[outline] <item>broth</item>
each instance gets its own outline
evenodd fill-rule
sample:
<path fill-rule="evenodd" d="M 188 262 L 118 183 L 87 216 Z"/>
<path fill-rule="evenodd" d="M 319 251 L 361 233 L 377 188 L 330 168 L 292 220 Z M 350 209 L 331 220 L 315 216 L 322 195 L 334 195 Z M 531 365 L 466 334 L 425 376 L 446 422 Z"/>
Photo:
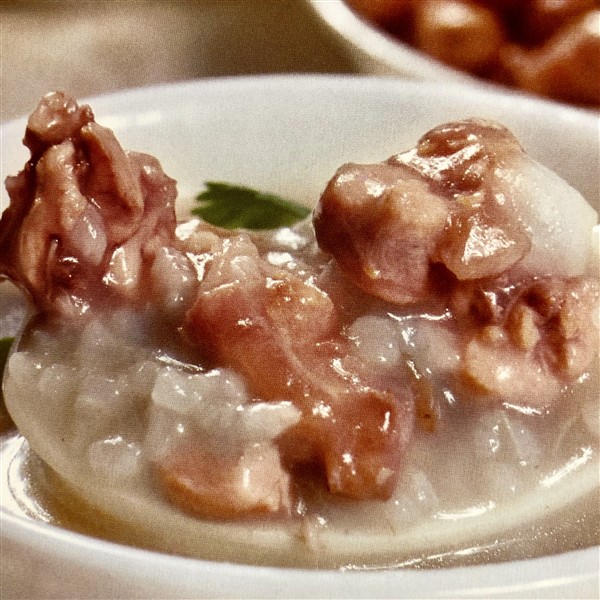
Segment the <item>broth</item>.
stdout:
<path fill-rule="evenodd" d="M 216 227 L 198 220 L 178 225 L 175 212 L 176 186 L 151 156 L 123 150 L 110 131 L 95 123 L 92 111 L 60 93 L 47 95 L 29 120 L 25 141 L 33 155 L 23 171 L 6 181 L 12 205 L 2 216 L 0 271 L 27 290 L 35 305 L 7 361 L 3 384 L 6 405 L 35 456 L 18 436 L 6 433 L 7 483 L 19 511 L 39 519 L 140 546 L 209 559 L 296 567 L 383 568 L 494 560 L 546 552 L 543 540 L 557 541 L 576 526 L 597 538 L 598 449 L 598 276 L 592 232 L 598 219 L 595 210 L 561 178 L 527 156 L 514 136 L 499 123 L 473 119 L 442 124 L 424 135 L 414 148 L 376 164 L 344 164 L 329 181 L 309 221 L 262 234 Z M 3 317 L 9 335 L 25 312 L 16 300 Z"/>
<path fill-rule="evenodd" d="M 341 564 L 331 557 L 323 556 L 315 557 L 307 566 L 348 570 L 370 570 L 394 568 L 444 568 L 527 559 L 587 548 L 598 544 L 600 537 L 600 519 L 597 508 L 599 498 L 597 490 L 579 499 L 566 509 L 555 513 L 549 517 L 505 533 L 501 537 L 473 541 L 471 545 L 438 548 L 430 552 L 411 555 L 395 553 L 380 563 L 361 562 Z M 3 432 L 0 448 L 0 481 L 3 503 L 2 509 L 26 518 L 48 523 L 79 533 L 123 544 L 165 552 L 170 551 L 154 541 L 146 539 L 126 524 L 97 510 L 76 494 L 44 463 L 32 452 L 24 438 L 14 428 Z M 195 556 L 209 560 L 213 557 L 199 547 Z"/>
<path fill-rule="evenodd" d="M 152 324 L 154 315 L 130 315 L 123 313 L 103 323 L 92 322 L 84 332 L 53 330 L 53 326 L 36 323 L 26 329 L 7 369 L 33 375 L 30 379 L 12 376 L 5 380 L 5 390 L 13 396 L 33 400 L 13 406 L 28 438 L 61 473 L 62 477 L 34 454 L 6 416 L 2 447 L 3 483 L 7 491 L 4 509 L 78 532 L 126 544 L 202 558 L 317 568 L 370 569 L 407 567 L 426 568 L 476 564 L 525 558 L 590 546 L 599 542 L 600 522 L 598 511 L 597 434 L 593 424 L 598 421 L 598 375 L 592 371 L 579 381 L 577 395 L 587 397 L 538 414 L 474 403 L 461 403 L 442 385 L 435 394 L 446 401 L 440 421 L 433 431 L 419 427 L 408 450 L 396 492 L 386 502 L 331 499 L 312 472 L 295 474 L 301 488 L 292 520 L 279 522 L 270 519 L 228 524 L 206 522 L 172 508 L 156 491 L 147 456 L 139 469 L 117 476 L 109 470 L 118 457 L 108 455 L 91 465 L 90 447 L 121 434 L 151 457 L 160 441 L 148 443 L 146 408 L 125 407 L 118 422 L 79 421 L 83 428 L 73 430 L 74 386 L 64 377 L 85 378 L 87 356 L 96 354 L 91 376 L 119 382 L 125 391 L 141 367 L 156 374 L 160 369 L 203 376 L 208 371 L 201 365 L 190 365 L 184 348 L 172 345 Z M 376 345 L 388 350 L 401 340 L 415 342 L 417 329 L 445 320 L 446 316 L 400 314 L 396 308 L 375 302 L 351 310 L 349 336 L 363 339 L 362 354 Z M 23 314 L 10 286 L 0 287 L 12 309 L 2 316 L 9 331 Z M 153 425 L 161 435 L 173 436 L 173 428 L 192 428 L 179 414 L 179 420 Z M 258 243 L 264 255 L 285 251 L 278 239 L 261 236 Z M 123 511 L 133 495 L 150 517 L 140 519 Z M 305 244 L 297 258 L 303 267 L 319 259 L 311 244 Z M 307 232 L 303 224 L 295 229 L 294 244 Z M 170 519 L 157 526 L 160 511 L 169 511 Z M 256 541 L 252 532 L 258 525 L 266 534 Z M 185 532 L 189 539 L 173 538 L 172 529 Z M 380 336 L 383 325 L 391 339 L 386 343 Z M 427 344 L 420 347 L 428 361 Z M 127 436 L 121 425 L 127 417 Z M 239 543 L 227 546 L 228 537 Z M 45 399 L 35 399 L 42 389 Z M 376 333 L 367 341 L 368 331 Z"/>

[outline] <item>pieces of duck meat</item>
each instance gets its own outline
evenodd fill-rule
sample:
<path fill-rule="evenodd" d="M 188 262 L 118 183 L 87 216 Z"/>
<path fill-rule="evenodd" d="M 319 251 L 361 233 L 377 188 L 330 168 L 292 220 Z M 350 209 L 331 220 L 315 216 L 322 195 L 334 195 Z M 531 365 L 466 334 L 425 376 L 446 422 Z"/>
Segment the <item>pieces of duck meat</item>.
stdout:
<path fill-rule="evenodd" d="M 580 104 L 584 104 L 596 107 L 600 106 L 600 80 L 597 75 L 600 58 L 600 9 L 590 10 L 567 22 L 542 44 L 531 48 L 508 44 L 500 53 L 500 61 L 513 83 L 525 90 L 538 94 Z M 579 7 L 584 8 L 587 3 L 582 0 Z"/>
<path fill-rule="evenodd" d="M 412 392 L 408 388 L 396 390 L 388 386 L 379 386 L 346 359 L 348 341 L 341 336 L 336 311 L 329 297 L 312 283 L 261 260 L 256 248 L 245 235 L 223 240 L 222 251 L 214 256 L 184 326 L 186 336 L 217 364 L 233 368 L 247 378 L 252 394 L 264 400 L 291 400 L 302 412 L 301 421 L 277 438 L 285 464 L 291 467 L 307 462 L 318 463 L 324 469 L 330 492 L 355 498 L 388 498 L 398 478 L 400 462 L 413 427 L 414 415 Z"/>
<path fill-rule="evenodd" d="M 246 379 L 255 399 L 265 402 L 291 401 L 299 411 L 297 421 L 266 445 L 237 447 L 223 453 L 221 476 L 208 494 L 202 480 L 212 478 L 210 451 L 201 444 L 179 448 L 156 465 L 160 480 L 171 500 L 205 515 L 222 516 L 289 510 L 290 501 L 289 479 L 294 466 L 305 461 L 322 465 L 332 492 L 356 498 L 384 498 L 390 495 L 397 480 L 400 461 L 414 423 L 413 397 L 408 385 L 383 382 L 353 363 L 333 303 L 312 281 L 275 268 L 262 258 L 246 234 L 229 234 L 204 225 L 188 237 L 178 234 L 174 212 L 175 182 L 164 174 L 155 158 L 123 150 L 111 131 L 96 124 L 91 110 L 60 92 L 44 97 L 28 122 L 25 140 L 32 156 L 20 173 L 6 181 L 11 203 L 0 220 L 0 271 L 28 292 L 38 311 L 59 322 L 106 317 L 116 308 L 152 309 L 164 327 L 183 332 L 200 360 L 235 369 Z M 220 512 L 212 505 L 215 489 L 231 495 Z"/>
<path fill-rule="evenodd" d="M 543 278 L 517 288 L 513 293 L 509 304 L 501 311 L 489 312 L 487 318 L 482 318 L 483 313 L 479 313 L 481 327 L 467 344 L 461 368 L 466 380 L 487 395 L 515 405 L 543 408 L 549 406 L 560 394 L 565 383 L 572 382 L 587 372 L 598 358 L 598 322 L 599 300 L 598 281 L 591 278 L 575 278 L 571 279 Z"/>
<path fill-rule="evenodd" d="M 421 138 L 414 149 L 394 156 L 379 164 L 364 165 L 348 164 L 341 167 L 330 181 L 321 197 L 314 214 L 315 233 L 320 247 L 334 257 L 342 271 L 367 293 L 397 304 L 410 304 L 430 297 L 440 264 L 460 282 L 494 278 L 509 271 L 519 276 L 579 276 L 588 268 L 591 229 L 596 222 L 596 213 L 579 194 L 555 174 L 528 157 L 512 134 L 503 126 L 488 121 L 464 120 L 436 127 Z"/>
<path fill-rule="evenodd" d="M 187 511 L 206 518 L 227 520 L 254 515 L 289 514 L 292 506 L 291 477 L 281 464 L 279 451 L 272 443 L 255 443 L 237 453 L 218 451 L 203 448 L 200 444 L 182 448 L 158 463 L 158 472 L 166 494 L 172 502 Z"/>
<path fill-rule="evenodd" d="M 157 160 L 147 155 L 124 151 L 110 130 L 96 124 L 90 107 L 77 105 L 73 98 L 56 91 L 45 96 L 29 119 L 24 140 L 31 152 L 31 158 L 20 173 L 6 181 L 10 204 L 0 220 L 0 273 L 9 277 L 28 292 L 37 308 L 43 312 L 59 314 L 85 314 L 92 303 L 121 297 L 131 301 L 139 294 L 140 283 L 157 247 L 174 237 L 175 221 L 174 204 L 176 193 L 175 182 L 164 174 Z"/>

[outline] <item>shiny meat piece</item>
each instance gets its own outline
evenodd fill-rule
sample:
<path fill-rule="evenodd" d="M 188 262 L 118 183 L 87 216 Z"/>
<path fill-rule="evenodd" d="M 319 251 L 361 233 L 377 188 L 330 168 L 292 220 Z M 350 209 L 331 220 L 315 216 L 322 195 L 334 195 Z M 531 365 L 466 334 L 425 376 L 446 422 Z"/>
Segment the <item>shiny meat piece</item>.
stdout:
<path fill-rule="evenodd" d="M 173 237 L 175 227 L 174 204 L 176 193 L 174 181 L 163 173 L 156 159 L 142 154 L 125 153 L 111 131 L 95 123 L 90 107 L 77 105 L 74 100 L 59 92 L 44 97 L 28 121 L 25 142 L 31 150 L 31 158 L 18 175 L 6 179 L 10 203 L 0 222 L 0 273 L 9 277 L 29 293 L 38 309 L 58 314 L 83 314 L 93 302 L 121 295 L 131 300 L 137 295 L 144 268 L 151 260 L 157 246 Z"/>
<path fill-rule="evenodd" d="M 445 202 L 429 190 L 426 184 L 403 169 L 406 178 L 401 187 L 397 185 L 400 169 L 390 164 L 364 166 L 349 164 L 341 167 L 327 187 L 314 214 L 314 224 L 318 242 L 322 249 L 333 255 L 342 271 L 365 291 L 388 301 L 403 304 L 426 299 L 431 293 L 430 269 L 432 256 L 450 215 Z"/>
<path fill-rule="evenodd" d="M 460 280 L 465 281 L 497 276 L 508 270 L 522 260 L 530 243 L 520 225 L 508 222 L 500 223 L 493 217 L 483 212 L 469 215 L 454 215 L 451 220 L 451 224 L 444 232 L 439 241 L 435 257 L 442 263 Z"/>
<path fill-rule="evenodd" d="M 572 382 L 597 365 L 599 332 L 598 327 L 598 280 L 583 278 L 568 279 L 544 278 L 522 286 L 513 292 L 510 302 L 503 309 L 485 313 L 477 311 L 472 315 L 480 327 L 467 345 L 461 367 L 463 376 L 477 388 L 492 396 L 515 405 L 547 407 L 559 396 L 564 383 Z"/>
<path fill-rule="evenodd" d="M 94 120 L 93 112 L 89 106 L 79 106 L 75 100 L 62 92 L 53 92 L 44 96 L 33 113 L 29 117 L 23 142 L 30 150 L 34 159 L 49 146 L 58 144 L 76 135 L 82 127 Z"/>
<path fill-rule="evenodd" d="M 411 431 L 413 420 L 412 397 L 407 389 L 403 394 L 372 386 L 368 376 L 346 362 L 348 341 L 341 337 L 335 309 L 330 299 L 310 282 L 274 267 L 260 258 L 255 247 L 245 235 L 223 240 L 222 252 L 215 254 L 184 326 L 185 335 L 217 364 L 233 368 L 247 378 L 252 394 L 264 400 L 291 400 L 303 413 L 299 423 L 277 439 L 286 465 L 314 462 L 324 467 L 329 488 L 333 493 L 358 498 L 385 498 L 390 495 L 397 480 L 400 461 Z"/>
<path fill-rule="evenodd" d="M 527 157 L 513 135 L 503 126 L 488 121 L 466 120 L 439 126 L 424 135 L 415 148 L 375 165 L 346 165 L 340 168 L 323 193 L 314 214 L 315 231 L 319 246 L 334 257 L 342 271 L 368 294 L 400 304 L 427 300 L 441 265 L 462 282 L 498 277 L 510 271 L 518 278 L 551 275 L 566 277 L 582 275 L 588 269 L 591 250 L 590 232 L 597 219 L 596 213 L 580 195 L 555 174 Z"/>
<path fill-rule="evenodd" d="M 472 385 L 476 391 L 497 401 L 521 407 L 538 409 L 549 406 L 558 396 L 561 390 L 559 380 L 549 372 L 543 365 L 532 359 L 528 353 L 511 342 L 502 328 L 491 326 L 482 330 L 467 344 L 463 359 L 463 376 L 468 384 Z"/>
<path fill-rule="evenodd" d="M 217 519 L 233 519 L 266 514 L 278 513 L 289 514 L 291 506 L 290 476 L 282 467 L 278 450 L 272 444 L 254 444 L 247 448 L 238 456 L 226 452 L 202 449 L 198 446 L 181 449 L 159 465 L 158 472 L 166 494 L 175 504 L 188 511 L 203 517 Z"/>
<path fill-rule="evenodd" d="M 523 226 L 510 220 L 493 195 L 485 191 L 485 178 L 495 166 L 496 157 L 518 150 L 518 144 L 506 129 L 490 123 L 467 121 L 439 127 L 425 135 L 414 150 L 392 157 L 381 165 L 347 165 L 340 168 L 323 193 L 314 215 L 315 232 L 320 246 L 334 256 L 341 268 L 365 291 L 389 301 L 402 304 L 425 300 L 431 293 L 431 268 L 434 263 L 444 263 L 459 279 L 473 279 L 497 275 L 520 260 L 529 249 L 529 241 Z"/>
<path fill-rule="evenodd" d="M 599 303 L 599 288 L 597 280 L 581 278 L 562 280 L 550 278 L 537 281 L 523 290 L 518 301 L 507 316 L 506 326 L 514 341 L 527 349 L 531 350 L 539 361 L 544 363 L 557 377 L 564 381 L 572 381 L 584 374 L 598 358 L 599 333 L 598 329 Z"/>

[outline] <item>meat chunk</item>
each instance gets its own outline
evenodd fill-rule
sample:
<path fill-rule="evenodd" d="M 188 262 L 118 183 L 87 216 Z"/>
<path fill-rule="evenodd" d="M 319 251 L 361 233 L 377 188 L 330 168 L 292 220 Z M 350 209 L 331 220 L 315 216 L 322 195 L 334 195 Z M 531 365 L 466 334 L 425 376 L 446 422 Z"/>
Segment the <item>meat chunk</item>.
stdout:
<path fill-rule="evenodd" d="M 547 278 L 535 282 L 524 289 L 516 304 L 507 316 L 507 328 L 514 342 L 531 351 L 558 377 L 564 381 L 572 381 L 584 374 L 597 357 L 598 349 L 598 330 L 599 292 L 597 280 L 586 278 L 578 278 L 566 280 Z"/>
<path fill-rule="evenodd" d="M 526 351 L 511 343 L 503 329 L 491 326 L 482 330 L 467 344 L 463 360 L 463 374 L 467 382 L 473 386 L 475 390 L 498 401 L 507 403 L 518 407 L 539 409 L 551 405 L 560 393 L 560 382 L 539 363 L 531 359 Z"/>
<path fill-rule="evenodd" d="M 94 300 L 126 296 L 131 299 L 137 295 L 144 270 L 151 261 L 156 246 L 174 237 L 175 221 L 174 208 L 175 182 L 164 174 L 157 160 L 146 155 L 124 152 L 111 131 L 95 123 L 91 108 L 78 106 L 73 99 L 59 92 L 45 96 L 28 121 L 25 142 L 31 150 L 31 159 L 17 176 L 6 179 L 10 203 L 0 222 L 0 273 L 7 275 L 27 291 L 40 311 L 59 314 L 84 314 Z"/>
<path fill-rule="evenodd" d="M 81 106 L 77 104 L 76 100 L 62 92 L 56 92 L 48 94 L 41 100 L 36 109 L 29 117 L 24 139 L 24 143 L 30 150 L 35 160 L 47 147 L 59 144 L 63 141 L 76 135 L 81 128 L 94 120 L 93 112 L 89 106 Z"/>
<path fill-rule="evenodd" d="M 348 366 L 345 361 L 348 341 L 341 336 L 336 311 L 329 297 L 311 283 L 262 261 L 255 247 L 246 236 L 224 239 L 222 251 L 215 255 L 184 325 L 185 335 L 216 363 L 231 367 L 245 376 L 250 383 L 252 393 L 264 400 L 291 400 L 302 412 L 300 423 L 283 434 L 279 440 L 285 463 L 291 465 L 307 462 L 318 462 L 325 470 L 330 491 L 356 498 L 385 498 L 391 493 L 398 476 L 401 458 L 412 429 L 413 419 L 412 398 L 407 387 L 404 397 L 391 391 L 370 385 L 368 375 Z"/>
<path fill-rule="evenodd" d="M 596 214 L 580 195 L 556 175 L 527 157 L 513 135 L 503 126 L 486 121 L 466 120 L 440 126 L 425 134 L 414 149 L 394 156 L 379 165 L 343 165 L 330 181 L 320 199 L 314 215 L 315 232 L 320 247 L 334 257 L 342 271 L 368 294 L 399 304 L 415 303 L 430 296 L 438 266 L 442 266 L 461 282 L 496 278 L 509 271 L 520 277 L 553 275 L 570 277 L 582 275 L 588 268 L 591 243 L 590 232 L 596 221 Z"/>
<path fill-rule="evenodd" d="M 255 515 L 279 513 L 289 513 L 291 506 L 290 476 L 282 467 L 278 450 L 270 444 L 254 444 L 247 448 L 238 456 L 204 449 L 198 446 L 181 449 L 159 465 L 159 474 L 167 495 L 174 503 L 191 512 L 203 517 L 218 519 L 235 519 Z"/>
<path fill-rule="evenodd" d="M 600 10 L 590 10 L 560 29 L 541 46 L 530 49 L 514 45 L 507 46 L 501 53 L 502 65 L 510 75 L 515 84 L 525 90 L 541 95 L 577 103 L 598 106 L 600 102 L 600 80 L 598 76 L 598 68 L 600 64 Z"/>
<path fill-rule="evenodd" d="M 467 344 L 462 365 L 462 373 L 467 380 L 488 395 L 516 405 L 547 407 L 558 397 L 564 384 L 575 380 L 586 373 L 598 358 L 598 281 L 590 278 L 577 278 L 566 280 L 546 277 L 512 291 L 509 304 L 502 309 L 485 313 L 479 312 L 475 318 L 482 326 Z"/>
<path fill-rule="evenodd" d="M 520 19 L 518 25 L 521 37 L 527 46 L 539 45 L 554 35 L 562 28 L 566 27 L 582 15 L 597 8 L 598 4 L 597 0 L 531 0 L 521 8 Z"/>
<path fill-rule="evenodd" d="M 423 0 L 415 3 L 414 32 L 414 39 L 416 47 L 437 59 L 454 67 L 476 73 L 480 72 L 494 62 L 505 39 L 504 28 L 500 18 L 493 10 L 474 2 L 463 2 L 456 0 Z"/>
<path fill-rule="evenodd" d="M 401 304 L 423 300 L 431 294 L 430 268 L 432 255 L 450 217 L 445 201 L 429 191 L 425 183 L 407 173 L 402 186 L 398 186 L 399 169 L 390 164 L 363 166 L 349 164 L 339 169 L 324 193 L 314 215 L 315 230 L 320 247 L 334 256 L 340 268 L 364 290 L 385 300 Z"/>

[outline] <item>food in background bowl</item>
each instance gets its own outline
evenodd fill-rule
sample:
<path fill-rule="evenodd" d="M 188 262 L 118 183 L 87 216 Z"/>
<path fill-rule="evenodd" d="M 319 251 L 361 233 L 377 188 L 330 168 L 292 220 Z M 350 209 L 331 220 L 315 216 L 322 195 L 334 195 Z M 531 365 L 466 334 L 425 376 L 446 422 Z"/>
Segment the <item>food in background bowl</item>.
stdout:
<path fill-rule="evenodd" d="M 346 561 L 398 561 L 398 550 L 415 551 L 483 533 L 492 535 L 530 518 L 534 501 L 562 505 L 573 500 L 560 472 L 597 467 L 596 395 L 598 285 L 592 238 L 597 213 L 561 179 L 526 156 L 514 137 L 500 124 L 477 120 L 456 121 L 430 130 L 415 147 L 374 165 L 345 164 L 330 180 L 311 221 L 265 233 L 226 230 L 198 221 L 176 223 L 174 183 L 150 155 L 124 152 L 110 131 L 96 124 L 90 109 L 58 93 L 45 98 L 29 120 L 25 140 L 32 157 L 22 172 L 8 181 L 11 203 L 1 222 L 2 271 L 29 292 L 36 309 L 8 362 L 5 386 L 7 405 L 39 456 L 96 506 L 160 539 L 159 547 L 202 556 L 202 534 L 243 541 L 230 550 L 246 561 L 260 547 L 262 561 L 336 566 Z M 358 534 L 370 540 L 366 548 L 347 547 L 344 536 Z M 476 488 L 458 474 L 468 466 L 481 482 Z M 597 480 L 590 474 L 582 491 L 593 490 Z M 229 550 L 212 548 L 218 558 Z"/>
<path fill-rule="evenodd" d="M 534 0 L 527 2 L 507 0 L 345 0 L 356 13 L 424 53 L 450 66 L 477 76 L 544 96 L 581 105 L 600 107 L 600 7 L 597 0 Z"/>

